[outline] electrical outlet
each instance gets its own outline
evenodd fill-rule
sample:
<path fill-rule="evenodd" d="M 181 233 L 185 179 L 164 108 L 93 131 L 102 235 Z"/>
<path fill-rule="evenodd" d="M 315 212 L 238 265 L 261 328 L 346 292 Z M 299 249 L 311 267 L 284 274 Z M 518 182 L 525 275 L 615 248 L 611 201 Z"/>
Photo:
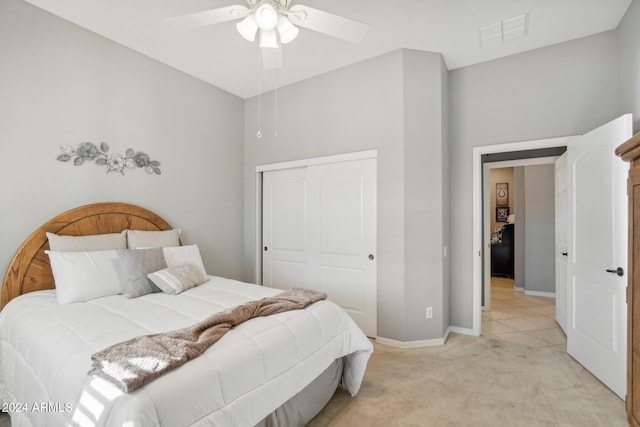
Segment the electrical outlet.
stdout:
<path fill-rule="evenodd" d="M 433 308 L 431 307 L 426 307 L 426 318 L 429 319 L 433 318 Z"/>

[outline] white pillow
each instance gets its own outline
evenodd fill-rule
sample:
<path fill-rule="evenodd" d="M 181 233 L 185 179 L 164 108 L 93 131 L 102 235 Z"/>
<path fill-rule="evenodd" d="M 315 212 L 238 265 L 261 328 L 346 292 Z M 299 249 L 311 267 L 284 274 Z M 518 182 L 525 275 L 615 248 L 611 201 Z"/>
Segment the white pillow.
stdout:
<path fill-rule="evenodd" d="M 117 257 L 117 250 L 107 250 L 105 251 L 70 251 L 66 252 L 56 251 L 47 251 L 49 256 L 55 282 L 57 299 L 59 304 L 87 301 L 101 297 L 118 294 L 121 289 L 116 271 L 113 264 Z"/>
<path fill-rule="evenodd" d="M 172 230 L 156 231 L 132 230 L 127 230 L 127 245 L 129 249 L 150 248 L 172 246 L 179 246 L 180 244 L 179 238 L 181 231 L 180 229 L 170 229 Z"/>
<path fill-rule="evenodd" d="M 170 267 L 148 274 L 147 277 L 166 294 L 178 294 L 197 285 L 204 283 L 207 279 L 199 267 L 192 263 L 185 263 L 177 266 Z"/>
<path fill-rule="evenodd" d="M 57 234 L 46 232 L 51 251 L 96 251 L 116 249 L 126 249 L 126 230 L 120 233 L 115 233 L 94 235 L 78 236 L 57 235 Z"/>
<path fill-rule="evenodd" d="M 187 263 L 193 264 L 200 269 L 203 275 L 207 275 L 205 268 L 202 261 L 198 246 L 196 245 L 186 245 L 188 246 L 162 247 L 167 267 L 175 267 Z"/>

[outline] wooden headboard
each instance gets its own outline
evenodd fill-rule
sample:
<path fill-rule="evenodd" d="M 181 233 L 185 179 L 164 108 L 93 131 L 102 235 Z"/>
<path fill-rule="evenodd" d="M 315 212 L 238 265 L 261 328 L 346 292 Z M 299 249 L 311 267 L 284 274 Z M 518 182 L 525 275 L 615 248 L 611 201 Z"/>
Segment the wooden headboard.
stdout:
<path fill-rule="evenodd" d="M 5 272 L 0 293 L 0 309 L 6 305 L 10 300 L 25 293 L 47 289 L 54 289 L 54 281 L 48 256 L 43 252 L 50 247 L 45 232 L 51 232 L 56 234 L 77 236 L 120 232 L 126 229 L 131 229 L 152 231 L 172 229 L 170 225 L 158 215 L 144 208 L 126 203 L 107 202 L 87 205 L 72 209 L 57 216 L 48 221 L 32 233 L 20 247 Z"/>

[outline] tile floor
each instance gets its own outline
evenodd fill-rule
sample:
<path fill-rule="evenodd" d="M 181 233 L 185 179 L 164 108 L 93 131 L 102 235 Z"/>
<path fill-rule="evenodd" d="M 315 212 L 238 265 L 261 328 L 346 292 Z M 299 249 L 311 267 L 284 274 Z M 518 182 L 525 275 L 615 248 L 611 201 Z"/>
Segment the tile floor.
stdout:
<path fill-rule="evenodd" d="M 482 311 L 482 335 L 489 336 L 503 340 L 517 343 L 531 347 L 545 347 L 561 351 L 566 351 L 566 337 L 555 319 L 555 299 L 527 295 L 514 289 L 510 279 L 492 278 L 491 299 L 491 311 Z"/>

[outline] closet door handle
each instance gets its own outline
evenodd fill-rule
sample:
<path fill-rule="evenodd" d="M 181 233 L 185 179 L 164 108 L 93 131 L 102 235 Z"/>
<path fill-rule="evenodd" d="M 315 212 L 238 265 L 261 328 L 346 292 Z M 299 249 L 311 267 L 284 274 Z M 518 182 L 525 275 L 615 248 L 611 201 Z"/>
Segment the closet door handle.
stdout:
<path fill-rule="evenodd" d="M 368 258 L 369 260 L 373 260 L 375 258 L 373 254 L 369 254 Z"/>
<path fill-rule="evenodd" d="M 621 277 L 624 275 L 624 271 L 622 267 L 618 267 L 618 268 L 614 270 L 612 269 L 607 269 L 606 272 L 612 273 L 616 273 L 617 275 Z"/>
<path fill-rule="evenodd" d="M 561 252 L 561 255 L 564 256 L 568 256 L 568 252 Z"/>
<path fill-rule="evenodd" d="M 264 246 L 264 251 L 268 251 L 268 247 L 266 246 Z"/>

